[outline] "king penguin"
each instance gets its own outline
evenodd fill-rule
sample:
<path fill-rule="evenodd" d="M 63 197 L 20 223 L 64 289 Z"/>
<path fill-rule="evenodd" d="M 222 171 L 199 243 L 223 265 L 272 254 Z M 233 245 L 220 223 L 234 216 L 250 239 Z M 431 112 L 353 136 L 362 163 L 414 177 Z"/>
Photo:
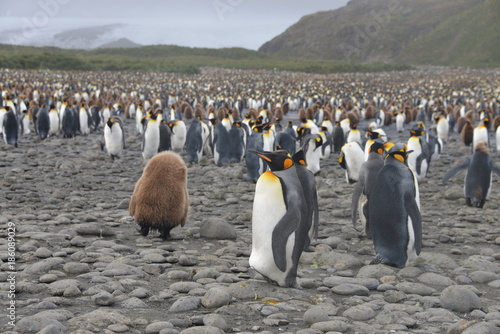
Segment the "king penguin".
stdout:
<path fill-rule="evenodd" d="M 263 151 L 263 145 L 262 126 L 254 126 L 250 135 L 248 139 L 247 150 L 245 157 L 245 163 L 247 171 L 245 178 L 246 181 L 256 182 L 261 174 L 263 174 L 266 168 L 264 161 L 254 154 L 248 153 L 252 150 L 257 151 Z"/>
<path fill-rule="evenodd" d="M 368 149 L 368 157 L 364 163 L 360 167 L 358 179 L 353 191 L 351 206 L 351 213 L 353 226 L 356 228 L 358 209 L 359 211 L 359 217 L 361 221 L 365 226 L 365 232 L 368 237 L 372 237 L 369 230 L 368 209 L 368 202 L 370 197 L 370 193 L 378 173 L 384 164 L 384 157 L 385 151 L 384 144 L 377 142 L 373 142 L 371 146 Z"/>
<path fill-rule="evenodd" d="M 339 163 L 342 168 L 345 169 L 346 179 L 348 183 L 354 183 L 358 181 L 360 168 L 364 161 L 364 154 L 363 150 L 358 142 L 350 142 L 341 147 L 341 154 L 338 160 Z"/>
<path fill-rule="evenodd" d="M 179 152 L 182 151 L 186 142 L 186 137 L 187 133 L 186 124 L 181 120 L 177 120 L 169 122 L 169 125 L 171 129 L 172 137 L 171 135 L 172 150 Z"/>
<path fill-rule="evenodd" d="M 151 158 L 158 153 L 160 142 L 160 136 L 159 123 L 157 119 L 157 114 L 152 114 L 150 118 L 146 121 L 145 126 L 143 137 L 142 146 L 142 153 L 144 160 L 150 159 Z"/>
<path fill-rule="evenodd" d="M 104 143 L 108 154 L 113 160 L 122 156 L 125 145 L 125 138 L 122 119 L 118 116 L 111 116 L 106 122 L 104 130 Z"/>
<path fill-rule="evenodd" d="M 427 176 L 427 173 L 430 165 L 430 161 L 429 148 L 424 136 L 425 132 L 420 128 L 417 127 L 410 130 L 411 136 L 408 140 L 408 150 L 412 150 L 412 154 L 408 158 L 408 165 L 412 170 L 417 179 L 421 179 Z"/>
<path fill-rule="evenodd" d="M 60 126 L 61 122 L 59 114 L 55 106 L 51 104 L 49 113 L 50 125 L 50 130 L 49 134 L 55 136 L 59 135 L 60 130 Z"/>
<path fill-rule="evenodd" d="M 245 152 L 245 132 L 241 126 L 241 122 L 233 122 L 230 131 L 228 132 L 229 140 L 229 163 L 237 163 L 241 162 L 244 156 Z"/>
<path fill-rule="evenodd" d="M 406 165 L 407 157 L 411 152 L 407 150 L 407 144 L 395 144 L 389 151 L 384 163 L 371 190 L 368 205 L 369 228 L 374 244 L 376 256 L 370 264 L 376 264 L 380 263 L 399 268 L 403 268 L 416 258 L 420 254 L 422 243 L 422 222 L 418 198 L 419 194 L 415 178 L 410 168 Z"/>
<path fill-rule="evenodd" d="M 194 118 L 187 132 L 186 139 L 186 150 L 188 158 L 188 163 L 199 163 L 203 154 L 203 146 L 202 131 L 201 122 L 198 118 Z"/>
<path fill-rule="evenodd" d="M 18 120 L 14 110 L 9 106 L 5 106 L 6 112 L 3 119 L 2 129 L 4 141 L 7 145 L 13 145 L 16 147 L 18 146 L 19 126 Z"/>
<path fill-rule="evenodd" d="M 213 149 L 214 155 L 214 161 L 217 166 L 225 166 L 229 164 L 229 157 L 230 143 L 229 134 L 225 127 L 220 121 L 215 124 L 214 133 Z"/>
<path fill-rule="evenodd" d="M 267 279 L 283 287 L 299 288 L 296 279 L 299 260 L 305 245 L 311 224 L 311 218 L 308 214 L 308 209 L 302 185 L 297 175 L 295 165 L 290 154 L 283 150 L 271 152 L 257 151 L 249 151 L 256 154 L 266 162 L 270 169 L 259 177 L 256 185 L 253 205 L 252 222 L 252 248 L 249 260 L 249 265 Z"/>
<path fill-rule="evenodd" d="M 473 131 L 473 138 L 472 147 L 474 151 L 476 147 L 479 142 L 482 141 L 486 142 L 489 146 L 489 133 L 488 128 L 490 123 L 489 118 L 485 117 L 478 126 L 475 127 Z"/>
<path fill-rule="evenodd" d="M 315 176 L 311 171 L 307 169 L 307 164 L 304 151 L 301 149 L 291 156 L 294 161 L 298 178 L 301 182 L 307 204 L 308 212 L 308 217 L 311 217 L 311 223 L 307 237 L 307 238 L 304 244 L 304 251 L 307 251 L 311 243 L 312 237 L 317 238 L 319 223 L 319 209 L 317 192 Z"/>
<path fill-rule="evenodd" d="M 467 205 L 472 207 L 483 208 L 491 190 L 492 178 L 492 172 L 500 176 L 500 168 L 492 159 L 486 142 L 480 140 L 477 144 L 471 157 L 455 166 L 446 173 L 443 178 L 443 183 L 447 182 L 450 178 L 459 172 L 466 169 L 467 171 L 465 178 L 464 189 L 464 193 Z"/>
<path fill-rule="evenodd" d="M 37 113 L 35 117 L 35 128 L 36 132 L 40 138 L 41 140 L 45 139 L 49 136 L 51 123 L 50 124 L 50 119 L 49 110 L 44 106 L 42 106 Z"/>
<path fill-rule="evenodd" d="M 307 163 L 307 167 L 314 175 L 318 175 L 320 173 L 320 169 L 321 147 L 323 143 L 322 137 L 318 134 L 309 134 L 304 137 L 304 144 L 302 147 L 305 153 Z"/>

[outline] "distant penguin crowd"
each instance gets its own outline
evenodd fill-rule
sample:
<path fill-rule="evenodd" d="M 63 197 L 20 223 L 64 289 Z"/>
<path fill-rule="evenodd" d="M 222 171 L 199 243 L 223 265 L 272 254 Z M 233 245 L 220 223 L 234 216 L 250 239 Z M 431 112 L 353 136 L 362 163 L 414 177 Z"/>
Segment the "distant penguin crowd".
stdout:
<path fill-rule="evenodd" d="M 348 75 L 326 75 L 317 80 L 307 74 L 275 73 L 268 75 L 261 71 L 235 71 L 211 68 L 192 76 L 163 73 L 101 73 L 83 72 L 0 70 L 0 130 L 5 144 L 1 149 L 19 149 L 25 141 L 36 140 L 41 145 L 55 137 L 70 140 L 76 136 L 98 138 L 103 155 L 108 154 L 110 160 L 127 160 L 129 143 L 139 140 L 145 167 L 132 195 L 129 210 L 137 223 L 139 233 L 146 237 L 151 230 L 159 232 L 162 238 L 168 239 L 172 228 L 186 224 L 188 208 L 187 165 L 212 163 L 225 169 L 239 164 L 245 168 L 244 180 L 255 183 L 252 224 L 252 249 L 249 265 L 271 282 L 287 287 L 298 287 L 296 278 L 300 255 L 308 250 L 319 230 L 319 210 L 315 179 L 327 161 L 345 172 L 345 181 L 353 186 L 350 211 L 353 226 L 373 241 L 374 255 L 372 262 L 402 268 L 416 259 L 421 252 L 423 224 L 418 183 L 434 172 L 433 163 L 441 157 L 450 141 L 463 142 L 465 158 L 441 177 L 444 184 L 460 171 L 466 171 L 464 186 L 465 205 L 482 209 L 487 203 L 494 173 L 500 177 L 500 167 L 494 162 L 500 151 L 500 105 L 499 84 L 481 79 L 485 73 L 473 73 L 466 79 L 455 71 Z M 408 79 L 411 74 L 418 85 L 412 85 Z"/>

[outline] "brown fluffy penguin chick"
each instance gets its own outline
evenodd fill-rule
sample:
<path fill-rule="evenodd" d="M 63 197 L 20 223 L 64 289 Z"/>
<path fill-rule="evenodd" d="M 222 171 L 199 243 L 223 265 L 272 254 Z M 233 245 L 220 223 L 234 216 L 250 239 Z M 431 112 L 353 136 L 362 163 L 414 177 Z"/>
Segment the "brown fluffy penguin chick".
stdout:
<path fill-rule="evenodd" d="M 152 158 L 146 166 L 141 177 L 136 184 L 129 205 L 129 211 L 139 226 L 138 230 L 143 236 L 147 236 L 150 230 L 158 230 L 163 239 L 169 238 L 171 229 L 178 225 L 184 226 L 187 220 L 189 205 L 189 201 L 187 187 L 187 168 L 183 160 L 178 154 L 171 152 L 167 152 L 158 154 Z"/>
<path fill-rule="evenodd" d="M 461 140 L 466 146 L 470 146 L 472 144 L 473 140 L 474 128 L 471 122 L 467 120 L 462 127 L 460 134 Z"/>

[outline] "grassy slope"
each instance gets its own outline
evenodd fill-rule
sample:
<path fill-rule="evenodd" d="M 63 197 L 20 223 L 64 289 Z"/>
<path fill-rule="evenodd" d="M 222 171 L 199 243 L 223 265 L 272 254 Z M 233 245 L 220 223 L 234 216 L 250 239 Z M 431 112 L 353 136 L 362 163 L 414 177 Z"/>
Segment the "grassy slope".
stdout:
<path fill-rule="evenodd" d="M 500 66 L 500 56 L 498 43 L 500 27 L 500 22 L 494 15 L 500 12 L 499 0 L 408 0 L 392 1 L 398 6 L 390 8 L 390 1 L 380 0 L 353 0 L 346 6 L 333 11 L 321 12 L 306 16 L 279 36 L 263 45 L 259 50 L 267 54 L 282 57 L 298 57 L 306 59 L 334 59 L 342 61 L 365 62 L 382 62 L 424 64 L 486 66 Z M 378 24 L 373 14 L 385 13 L 391 13 L 383 18 L 382 24 Z"/>
<path fill-rule="evenodd" d="M 237 48 L 214 49 L 181 47 L 168 45 L 148 46 L 124 49 L 117 48 L 107 49 L 99 49 L 87 51 L 81 50 L 69 50 L 45 47 L 41 48 L 4 45 L 0 45 L 0 67 L 34 69 L 85 70 L 99 71 L 104 70 L 176 72 L 180 73 L 199 73 L 199 68 L 205 66 L 248 69 L 274 69 L 318 73 L 390 70 L 407 69 L 407 66 L 395 66 L 384 64 L 372 64 L 366 65 L 327 61 L 306 61 L 294 59 L 282 59 L 266 55 L 255 51 Z"/>

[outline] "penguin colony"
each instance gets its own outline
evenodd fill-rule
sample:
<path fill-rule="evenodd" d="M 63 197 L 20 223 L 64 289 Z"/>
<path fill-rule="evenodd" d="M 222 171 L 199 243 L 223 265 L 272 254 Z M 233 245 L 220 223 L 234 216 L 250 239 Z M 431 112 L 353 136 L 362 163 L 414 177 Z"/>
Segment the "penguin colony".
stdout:
<path fill-rule="evenodd" d="M 202 74 L 190 77 L 161 73 L 148 74 L 120 73 L 119 81 L 115 75 L 83 72 L 14 71 L 0 70 L 0 130 L 6 146 L 22 147 L 23 141 L 36 140 L 41 144 L 54 137 L 70 139 L 76 136 L 101 137 L 100 144 L 112 160 L 127 158 L 127 142 L 140 141 L 146 168 L 133 193 L 130 208 L 141 234 L 147 235 L 150 230 L 158 230 L 163 238 L 168 238 L 171 228 L 186 224 L 188 201 L 184 174 L 170 177 L 179 183 L 174 193 L 180 203 L 157 203 L 159 207 L 168 208 L 165 213 L 152 208 L 141 211 L 167 193 L 163 189 L 155 190 L 151 199 L 147 199 L 144 185 L 161 173 L 168 182 L 168 173 L 160 172 L 163 160 L 185 172 L 184 164 L 211 163 L 228 168 L 242 163 L 246 169 L 245 180 L 256 183 L 253 218 L 256 234 L 252 249 L 251 265 L 266 278 L 283 286 L 296 287 L 297 267 L 301 252 L 308 251 L 318 227 L 318 205 L 314 175 L 321 173 L 322 161 L 338 160 L 337 168 L 345 168 L 346 181 L 353 184 L 351 211 L 354 227 L 361 220 L 366 235 L 374 241 L 374 262 L 402 268 L 418 255 L 422 246 L 421 234 L 426 225 L 421 220 L 418 182 L 433 173 L 432 162 L 440 158 L 450 140 L 463 141 L 465 160 L 443 176 L 443 183 L 465 169 L 464 196 L 466 205 L 481 208 L 486 205 L 494 173 L 500 175 L 494 160 L 500 150 L 500 100 L 494 85 L 479 80 L 482 74 L 472 75 L 470 81 L 462 76 L 460 88 L 454 91 L 453 84 L 437 87 L 428 79 L 429 73 L 417 74 L 418 88 L 409 85 L 406 74 L 392 74 L 391 84 L 382 76 L 374 74 L 358 78 L 339 75 L 325 76 L 319 81 L 288 74 L 287 80 L 267 80 L 265 72 L 255 71 L 233 73 L 229 70 L 205 69 Z M 293 221 L 293 228 L 281 221 L 290 214 L 286 208 L 291 203 L 300 213 Z M 272 204 L 271 197 L 279 209 L 271 218 L 262 213 L 258 207 Z M 437 73 L 442 82 L 454 82 L 458 73 Z M 270 226 L 258 229 L 259 217 L 268 217 Z M 125 124 L 133 124 L 133 133 L 126 133 Z M 387 138 L 386 129 L 397 134 L 397 138 Z M 389 179 L 393 182 L 391 192 L 387 190 Z M 273 240 L 273 234 L 279 234 L 283 239 Z"/>

